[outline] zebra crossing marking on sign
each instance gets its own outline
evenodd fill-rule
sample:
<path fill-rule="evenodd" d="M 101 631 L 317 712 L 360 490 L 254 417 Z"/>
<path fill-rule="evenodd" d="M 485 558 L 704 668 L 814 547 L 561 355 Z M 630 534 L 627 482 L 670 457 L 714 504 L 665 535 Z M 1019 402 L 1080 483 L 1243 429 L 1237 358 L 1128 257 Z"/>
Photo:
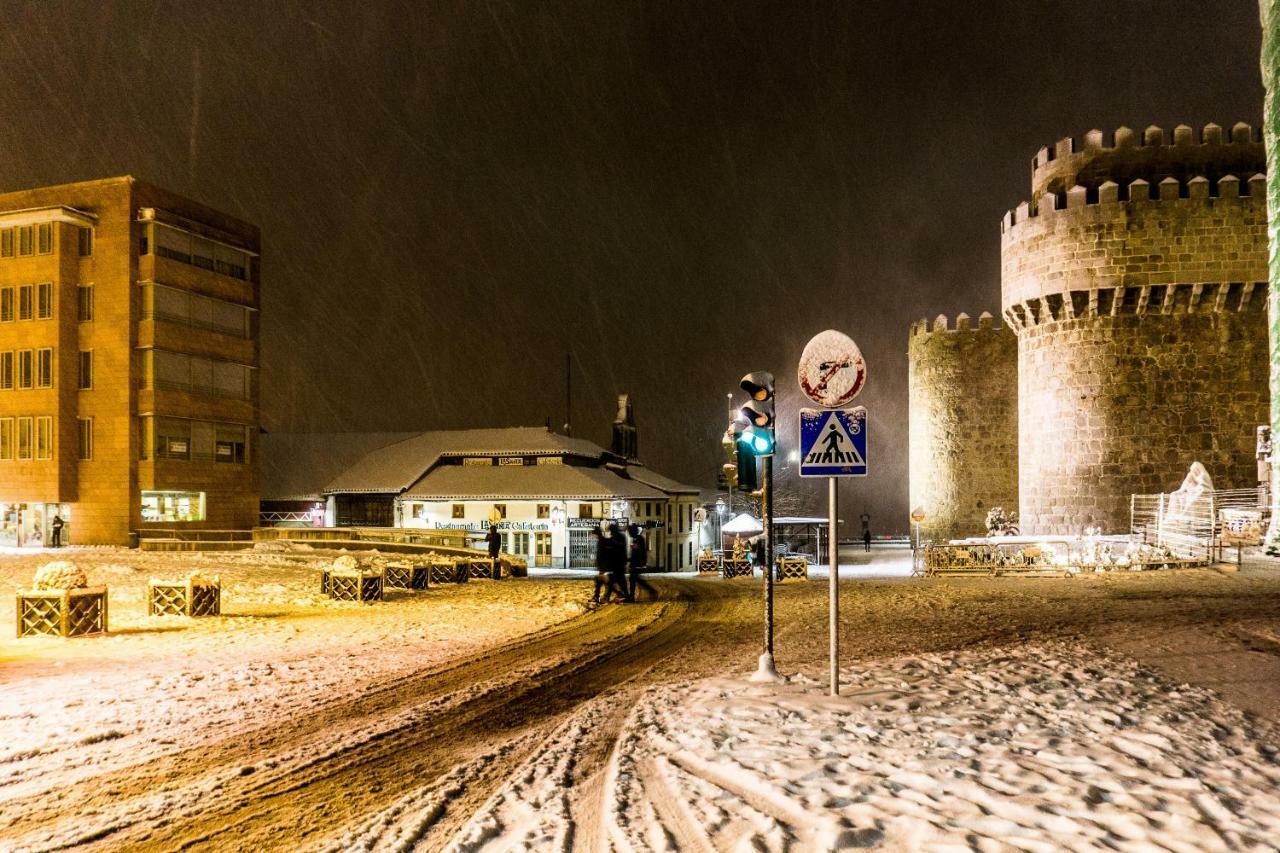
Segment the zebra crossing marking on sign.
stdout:
<path fill-rule="evenodd" d="M 801 409 L 799 417 L 800 452 L 801 456 L 799 474 L 803 477 L 842 477 L 867 475 L 867 450 L 866 409 L 861 407 L 845 410 Z"/>

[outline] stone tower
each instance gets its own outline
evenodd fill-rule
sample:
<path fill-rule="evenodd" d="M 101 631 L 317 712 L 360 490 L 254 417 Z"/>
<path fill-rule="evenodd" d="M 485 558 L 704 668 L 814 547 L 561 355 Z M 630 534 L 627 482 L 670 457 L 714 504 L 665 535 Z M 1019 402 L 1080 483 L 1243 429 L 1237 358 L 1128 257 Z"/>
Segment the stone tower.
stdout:
<path fill-rule="evenodd" d="M 632 405 L 627 394 L 623 394 L 618 396 L 618 410 L 614 420 L 612 429 L 611 452 L 627 460 L 634 460 L 638 458 L 638 430 L 635 423 Z"/>
<path fill-rule="evenodd" d="M 1035 533 L 1075 533 L 1095 524 L 1112 533 L 1129 529 L 1129 494 L 1165 491 L 1177 486 L 1193 460 L 1205 464 L 1219 489 L 1256 485 L 1253 441 L 1256 424 L 1268 423 L 1267 250 L 1264 147 L 1249 125 L 1237 124 L 1227 132 L 1211 123 L 1198 134 L 1185 125 L 1175 128 L 1170 139 L 1156 126 L 1139 133 L 1120 127 L 1109 140 L 1098 130 L 1039 151 L 1032 162 L 1031 198 L 1005 217 L 1002 228 L 1002 310 L 1018 338 L 1019 497 L 1023 530 Z"/>
<path fill-rule="evenodd" d="M 966 314 L 958 315 L 954 329 L 948 329 L 947 317 L 939 316 L 931 327 L 926 320 L 912 325 L 909 340 L 909 406 L 910 505 L 923 507 L 927 517 L 921 525 L 921 537 L 937 541 L 984 534 L 986 512 L 995 505 L 1014 510 L 1018 507 L 1017 364 L 1017 338 L 1008 327 L 996 328 L 990 313 L 982 313 L 975 329 Z"/>

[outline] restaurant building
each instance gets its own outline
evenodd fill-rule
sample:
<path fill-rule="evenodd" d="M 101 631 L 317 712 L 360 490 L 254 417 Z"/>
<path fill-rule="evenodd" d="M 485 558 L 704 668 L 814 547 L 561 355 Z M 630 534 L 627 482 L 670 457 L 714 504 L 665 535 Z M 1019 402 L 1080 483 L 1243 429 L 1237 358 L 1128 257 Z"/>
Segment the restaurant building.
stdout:
<path fill-rule="evenodd" d="M 254 445 L 258 427 L 258 228 L 129 176 L 0 194 L 0 545 L 50 545 L 54 514 L 65 521 L 64 543 L 127 545 L 138 531 L 179 525 L 194 528 L 249 528 L 257 520 L 258 500 Z"/>
<path fill-rule="evenodd" d="M 594 565 L 596 532 L 605 518 L 642 526 L 649 547 L 651 567 L 677 571 L 691 569 L 696 556 L 700 491 L 659 474 L 632 459 L 587 441 L 535 427 L 421 432 L 368 451 L 334 477 L 323 489 L 323 525 L 341 527 L 382 527 L 465 530 L 478 545 L 492 523 L 499 529 L 505 552 L 526 558 L 532 567 L 588 567 Z M 282 477 L 282 487 L 264 493 L 264 507 L 280 515 L 289 508 L 302 513 L 320 493 L 303 482 Z M 327 440 L 320 436 L 268 436 L 271 455 L 292 453 L 291 447 L 321 449 Z M 336 452 L 352 445 L 351 436 L 334 436 L 330 441 Z"/>

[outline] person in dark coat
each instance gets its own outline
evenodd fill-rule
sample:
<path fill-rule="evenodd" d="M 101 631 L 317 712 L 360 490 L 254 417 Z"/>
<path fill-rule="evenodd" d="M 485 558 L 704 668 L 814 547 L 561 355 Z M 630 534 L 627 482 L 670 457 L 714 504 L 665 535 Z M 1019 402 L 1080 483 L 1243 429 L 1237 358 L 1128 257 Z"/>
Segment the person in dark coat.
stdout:
<path fill-rule="evenodd" d="M 607 603 L 611 595 L 623 601 L 626 597 L 626 551 L 625 544 L 614 522 L 608 522 L 603 528 L 597 541 L 596 564 L 597 571 L 593 596 L 593 604 L 599 604 L 602 587 L 604 590 L 604 598 Z"/>
<path fill-rule="evenodd" d="M 500 553 L 501 541 L 501 537 L 496 526 L 491 524 L 488 533 L 486 537 L 488 557 L 492 560 L 497 560 Z"/>
<path fill-rule="evenodd" d="M 627 600 L 633 603 L 636 599 L 637 586 L 643 587 L 654 601 L 658 598 L 657 590 L 643 578 L 642 573 L 647 566 L 648 545 L 638 525 L 632 525 L 629 530 L 630 536 L 630 550 L 628 562 L 629 569 L 628 578 L 628 591 Z"/>
<path fill-rule="evenodd" d="M 62 544 L 62 536 L 63 528 L 65 523 L 59 514 L 56 513 L 51 521 L 52 538 L 51 547 L 60 547 Z"/>
<path fill-rule="evenodd" d="M 865 529 L 863 534 L 864 548 L 865 552 L 870 552 L 871 550 L 872 535 L 869 529 Z"/>

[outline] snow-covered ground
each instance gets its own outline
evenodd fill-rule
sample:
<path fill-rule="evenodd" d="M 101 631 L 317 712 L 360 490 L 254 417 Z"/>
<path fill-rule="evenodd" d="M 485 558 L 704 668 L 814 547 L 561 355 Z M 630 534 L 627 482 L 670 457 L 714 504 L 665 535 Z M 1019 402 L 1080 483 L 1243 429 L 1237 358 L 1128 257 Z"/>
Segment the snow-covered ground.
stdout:
<path fill-rule="evenodd" d="M 603 843 L 617 850 L 821 850 L 861 847 L 908 851 L 1113 849 L 1182 851 L 1276 849 L 1280 842 L 1280 765 L 1276 743 L 1247 717 L 1206 690 L 1169 683 L 1130 660 L 1075 643 L 1047 642 L 1010 647 L 884 659 L 844 670 L 843 696 L 828 697 L 825 684 L 801 677 L 779 687 L 723 678 L 648 690 L 632 712 L 616 750 L 601 829 Z M 531 763 L 476 821 L 459 849 L 537 848 L 573 835 L 564 789 L 556 784 L 574 760 L 572 746 L 590 720 L 589 708 Z"/>
<path fill-rule="evenodd" d="M 15 639 L 14 607 L 0 609 L 0 719 L 0 816 L 7 799 L 60 788 L 124 765 L 227 738 L 365 690 L 370 685 L 471 653 L 584 613 L 589 586 L 554 580 L 481 581 L 415 592 L 388 590 L 385 602 L 368 605 L 334 602 L 319 594 L 318 570 L 337 554 L 303 549 L 193 554 L 161 554 L 119 549 L 62 549 L 55 554 L 26 551 L 0 555 L 0 600 L 13 602 L 16 589 L 28 586 L 37 566 L 52 559 L 71 559 L 87 571 L 90 584 L 109 587 L 110 634 L 104 637 Z M 200 619 L 146 616 L 147 578 L 183 577 L 192 572 L 222 577 L 224 616 Z"/>

